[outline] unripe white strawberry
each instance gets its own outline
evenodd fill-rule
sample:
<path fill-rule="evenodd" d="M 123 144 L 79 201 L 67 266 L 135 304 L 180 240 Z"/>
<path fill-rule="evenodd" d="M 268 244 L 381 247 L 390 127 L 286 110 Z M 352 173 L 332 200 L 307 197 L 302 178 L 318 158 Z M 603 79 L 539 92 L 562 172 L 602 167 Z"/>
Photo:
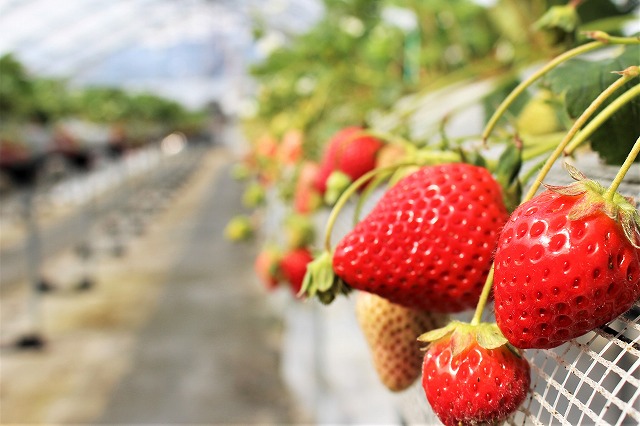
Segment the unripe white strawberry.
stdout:
<path fill-rule="evenodd" d="M 398 392 L 406 389 L 414 383 L 421 373 L 421 367 L 424 354 L 421 349 L 422 344 L 416 338 L 425 332 L 440 327 L 447 323 L 447 315 L 411 309 L 393 303 L 384 298 L 371 293 L 363 292 L 358 292 L 356 296 L 356 317 L 371 351 L 374 366 L 381 382 L 391 391 Z"/>

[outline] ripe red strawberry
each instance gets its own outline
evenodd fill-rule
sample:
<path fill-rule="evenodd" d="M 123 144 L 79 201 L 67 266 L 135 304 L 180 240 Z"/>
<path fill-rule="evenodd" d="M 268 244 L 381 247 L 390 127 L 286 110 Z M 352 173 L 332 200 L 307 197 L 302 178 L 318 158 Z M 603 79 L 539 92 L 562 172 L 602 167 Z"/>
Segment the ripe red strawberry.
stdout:
<path fill-rule="evenodd" d="M 267 246 L 262 249 L 255 258 L 254 265 L 254 271 L 260 280 L 268 290 L 274 290 L 277 286 L 279 282 L 278 272 L 279 270 L 279 263 L 282 256 L 280 250 L 275 247 Z"/>
<path fill-rule="evenodd" d="M 310 161 L 305 161 L 300 165 L 294 190 L 293 201 L 294 210 L 298 213 L 303 214 L 313 212 L 321 205 L 322 201 L 321 196 L 318 191 L 314 186 L 314 182 L 320 169 L 318 164 Z"/>
<path fill-rule="evenodd" d="M 256 156 L 260 159 L 264 158 L 268 158 L 270 159 L 275 157 L 277 153 L 278 149 L 278 141 L 272 136 L 268 134 L 264 134 L 256 139 L 254 148 Z"/>
<path fill-rule="evenodd" d="M 307 270 L 307 264 L 313 260 L 313 256 L 307 248 L 300 248 L 291 250 L 284 254 L 279 263 L 280 270 L 283 277 L 289 284 L 294 295 L 298 295 L 302 286 L 302 283 Z"/>
<path fill-rule="evenodd" d="M 509 217 L 502 199 L 500 186 L 486 169 L 468 164 L 445 164 L 423 168 L 403 178 L 386 193 L 367 217 L 338 243 L 333 258 L 333 268 L 337 276 L 350 286 L 356 289 L 372 292 L 404 306 L 439 312 L 458 312 L 475 307 L 491 265 L 492 255 L 500 229 Z"/>
<path fill-rule="evenodd" d="M 514 346 L 522 348 L 552 348 L 609 322 L 630 308 L 640 296 L 640 249 L 638 245 L 638 224 L 640 217 L 634 205 L 618 194 L 610 201 L 605 201 L 603 194 L 605 189 L 594 181 L 581 180 L 570 186 L 548 190 L 521 205 L 513 212 L 500 237 L 495 260 L 494 291 L 496 320 L 503 333 Z"/>
<path fill-rule="evenodd" d="M 406 389 L 413 384 L 420 375 L 423 356 L 421 345 L 416 339 L 424 332 L 446 325 L 446 316 L 425 311 L 419 311 L 394 304 L 383 298 L 368 292 L 359 292 L 356 296 L 355 307 L 356 317 L 372 354 L 374 367 L 382 383 L 391 391 L 398 392 Z"/>
<path fill-rule="evenodd" d="M 321 163 L 321 167 L 316 179 L 315 184 L 316 187 L 323 195 L 327 189 L 327 180 L 334 171 L 338 171 L 345 174 L 354 181 L 361 176 L 375 167 L 376 159 L 376 154 L 383 145 L 383 142 L 376 138 L 365 133 L 363 128 L 358 127 L 347 127 L 333 136 L 326 147 Z"/>
<path fill-rule="evenodd" d="M 294 164 L 299 161 L 303 154 L 303 148 L 304 136 L 302 132 L 296 129 L 289 129 L 283 136 L 280 144 L 278 148 L 278 159 L 281 164 L 287 165 Z"/>
<path fill-rule="evenodd" d="M 530 367 L 526 359 L 505 344 L 484 342 L 488 333 L 495 333 L 490 329 L 496 324 L 482 324 L 475 326 L 459 323 L 455 327 L 455 331 L 436 337 L 429 346 L 425 355 L 422 370 L 422 385 L 427 399 L 438 418 L 447 426 L 490 424 L 499 424 L 518 409 L 527 396 L 530 385 Z M 420 340 L 432 340 L 421 336 Z M 449 326 L 443 330 L 452 330 Z M 434 331 L 437 333 L 444 329 Z"/>

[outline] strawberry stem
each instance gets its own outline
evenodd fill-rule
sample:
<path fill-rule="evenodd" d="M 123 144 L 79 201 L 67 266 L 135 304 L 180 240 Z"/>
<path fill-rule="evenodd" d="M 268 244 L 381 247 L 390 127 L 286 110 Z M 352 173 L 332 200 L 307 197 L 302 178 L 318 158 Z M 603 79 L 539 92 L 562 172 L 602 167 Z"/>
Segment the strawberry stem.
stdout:
<path fill-rule="evenodd" d="M 574 151 L 592 135 L 594 131 L 602 125 L 602 123 L 608 119 L 616 112 L 636 97 L 640 96 L 640 85 L 636 85 L 614 100 L 606 107 L 576 135 L 566 147 L 563 154 L 566 156 L 572 155 Z"/>
<path fill-rule="evenodd" d="M 563 53 L 555 58 L 518 85 L 503 101 L 496 110 L 488 122 L 482 135 L 483 140 L 486 141 L 501 117 L 520 94 L 521 94 L 536 81 L 554 68 L 571 58 L 610 44 L 640 44 L 640 37 L 615 37 L 601 31 L 595 31 L 593 32 L 585 33 L 586 36 L 597 40 L 590 43 L 582 45 Z"/>
<path fill-rule="evenodd" d="M 617 189 L 623 180 L 626 174 L 637 157 L 640 153 L 640 138 L 638 138 L 635 143 L 627 157 L 619 170 L 614 179 L 609 187 L 603 195 L 604 199 L 608 201 L 613 201 L 614 197 L 616 193 Z"/>
<path fill-rule="evenodd" d="M 361 133 L 370 136 L 374 137 L 381 140 L 387 141 L 390 143 L 394 143 L 403 146 L 408 146 L 410 147 L 415 145 L 412 142 L 400 136 L 391 133 L 378 130 L 370 129 L 370 128 L 362 131 Z"/>
<path fill-rule="evenodd" d="M 480 324 L 482 315 L 490 294 L 492 287 L 494 272 L 494 265 L 492 264 L 490 269 L 481 294 L 473 317 L 471 321 L 471 325 L 476 325 Z"/>
<path fill-rule="evenodd" d="M 482 134 L 483 141 L 486 141 L 496 125 L 498 121 L 517 97 L 521 94 L 530 86 L 540 78 L 557 66 L 569 59 L 579 55 L 601 47 L 606 44 L 601 41 L 595 41 L 590 43 L 583 45 L 568 51 L 558 56 L 537 71 L 528 78 L 520 83 L 503 101 L 498 107 L 488 122 Z"/>
<path fill-rule="evenodd" d="M 550 155 L 537 176 L 529 190 L 521 202 L 529 201 L 533 197 L 540 186 L 543 180 L 549 172 L 555 162 L 561 155 L 573 137 L 586 122 L 602 105 L 613 93 L 637 75 L 632 72 L 624 72 L 623 70 L 621 77 L 618 79 L 602 92 L 598 96 L 580 116 L 574 123 L 555 150 Z M 599 124 L 603 124 L 600 120 Z M 639 68 L 637 67 L 629 67 L 632 68 Z M 636 86 L 638 89 L 640 86 Z M 628 90 L 625 95 L 629 92 Z"/>
<path fill-rule="evenodd" d="M 640 44 L 640 36 L 630 37 L 625 37 L 611 36 L 605 32 L 596 30 L 597 31 L 586 31 L 582 33 L 585 37 L 595 40 L 599 41 L 605 44 L 618 44 L 625 45 Z"/>

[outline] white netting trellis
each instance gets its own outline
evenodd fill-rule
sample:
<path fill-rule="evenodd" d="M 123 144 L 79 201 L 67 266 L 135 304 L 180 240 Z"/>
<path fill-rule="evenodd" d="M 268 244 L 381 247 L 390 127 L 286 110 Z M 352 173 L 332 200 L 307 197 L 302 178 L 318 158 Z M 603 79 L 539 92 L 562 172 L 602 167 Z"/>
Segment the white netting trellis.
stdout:
<path fill-rule="evenodd" d="M 286 294 L 276 300 L 285 318 L 285 333 L 283 370 L 285 378 L 304 404 L 316 415 L 319 424 L 440 424 L 428 405 L 419 381 L 402 393 L 392 394 L 380 385 L 374 372 L 366 345 L 355 320 L 352 299 L 340 298 L 331 305 L 322 307 L 317 301 L 295 302 Z M 551 350 L 526 350 L 525 355 L 530 361 L 532 378 L 531 391 L 526 401 L 508 423 L 516 425 L 640 425 L 640 303 L 633 308 L 612 322 L 581 337 Z M 603 166 L 593 157 L 582 157 L 577 165 L 584 173 L 606 185 L 610 182 L 617 168 Z M 274 198 L 266 216 L 266 235 L 277 235 L 286 209 Z M 348 205 L 338 218 L 332 238 L 334 244 L 352 228 L 354 203 Z M 623 194 L 640 198 L 640 167 L 634 165 L 620 190 Z M 559 163 L 545 181 L 552 184 L 566 184 L 571 180 Z M 322 231 L 328 215 L 325 211 L 316 217 L 318 229 Z M 373 195 L 363 208 L 364 213 L 376 203 L 377 197 Z M 460 319 L 469 320 L 471 315 L 463 314 Z"/>
<path fill-rule="evenodd" d="M 640 338 L 640 306 L 637 305 L 628 312 L 610 324 L 553 350 L 528 351 L 527 356 L 531 360 L 533 382 L 530 397 L 522 407 L 522 411 L 512 419 L 514 424 L 534 424 L 538 425 L 555 424 L 571 425 L 584 424 L 605 424 L 609 425 L 640 424 L 640 414 L 638 405 L 640 393 L 640 354 L 638 342 Z"/>

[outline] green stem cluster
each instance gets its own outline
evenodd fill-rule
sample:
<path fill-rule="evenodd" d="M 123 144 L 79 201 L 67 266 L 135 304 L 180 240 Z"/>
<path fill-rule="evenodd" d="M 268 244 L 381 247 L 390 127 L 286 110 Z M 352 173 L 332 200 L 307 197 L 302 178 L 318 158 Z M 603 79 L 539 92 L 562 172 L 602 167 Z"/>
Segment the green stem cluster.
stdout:
<path fill-rule="evenodd" d="M 594 31 L 583 34 L 595 41 L 582 45 L 563 53 L 550 61 L 525 80 L 520 83 L 503 101 L 496 110 L 488 122 L 482 135 L 484 141 L 487 139 L 504 113 L 515 100 L 519 96 L 529 87 L 543 76 L 556 67 L 569 59 L 602 47 L 613 44 L 629 45 L 634 44 L 640 44 L 640 37 L 615 37 L 601 31 Z"/>
<path fill-rule="evenodd" d="M 619 78 L 600 94 L 578 118 L 574 123 L 560 143 L 550 155 L 527 193 L 521 202 L 529 201 L 533 197 L 540 186 L 543 180 L 546 176 L 555 162 L 563 153 L 568 144 L 580 129 L 593 114 L 603 105 L 605 101 L 630 80 L 639 74 L 636 73 L 623 73 Z M 638 69 L 637 65 L 635 68 Z"/>
<path fill-rule="evenodd" d="M 482 139 L 486 141 L 502 116 L 513 102 L 529 87 L 543 76 L 556 67 L 569 59 L 582 54 L 600 48 L 606 44 L 598 40 L 565 52 L 549 62 L 544 66 L 538 70 L 528 78 L 520 83 L 503 101 L 498 107 L 488 122 L 482 134 Z"/>

